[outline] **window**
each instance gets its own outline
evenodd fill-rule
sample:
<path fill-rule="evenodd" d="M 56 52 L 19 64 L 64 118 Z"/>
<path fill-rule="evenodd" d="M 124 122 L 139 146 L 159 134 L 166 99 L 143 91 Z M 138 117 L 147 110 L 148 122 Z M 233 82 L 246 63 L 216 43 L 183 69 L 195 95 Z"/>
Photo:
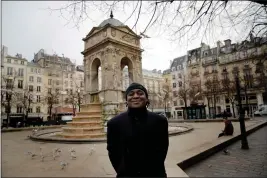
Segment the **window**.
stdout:
<path fill-rule="evenodd" d="M 73 94 L 73 90 L 71 88 L 70 90 L 70 94 Z"/>
<path fill-rule="evenodd" d="M 83 87 L 83 81 L 80 82 L 80 87 Z"/>
<path fill-rule="evenodd" d="M 179 72 L 178 76 L 181 80 L 182 76 Z"/>
<path fill-rule="evenodd" d="M 52 79 L 48 79 L 48 85 L 51 85 L 52 83 Z"/>
<path fill-rule="evenodd" d="M 70 78 L 72 78 L 72 74 L 71 73 Z"/>
<path fill-rule="evenodd" d="M 34 69 L 32 67 L 31 70 L 32 74 L 34 71 Z"/>
<path fill-rule="evenodd" d="M 56 83 L 56 85 L 59 85 L 59 80 L 57 80 Z"/>
<path fill-rule="evenodd" d="M 40 83 L 41 83 L 41 77 L 37 77 L 37 82 Z"/>
<path fill-rule="evenodd" d="M 35 73 L 37 73 L 37 69 L 35 69 Z"/>
<path fill-rule="evenodd" d="M 173 88 L 176 88 L 176 83 L 173 83 Z"/>
<path fill-rule="evenodd" d="M 18 62 L 18 60 L 14 60 L 14 63 L 17 64 Z"/>
<path fill-rule="evenodd" d="M 40 102 L 41 100 L 41 99 L 40 95 L 37 95 L 36 98 L 36 102 Z"/>
<path fill-rule="evenodd" d="M 58 88 L 56 88 L 55 92 L 56 90 L 56 93 L 59 93 L 60 89 Z"/>
<path fill-rule="evenodd" d="M 7 67 L 7 75 L 13 75 L 13 68 L 11 67 Z"/>
<path fill-rule="evenodd" d="M 70 81 L 70 86 L 73 87 L 73 83 L 74 82 Z"/>
<path fill-rule="evenodd" d="M 40 106 L 37 106 L 36 109 L 36 113 L 40 113 L 41 111 L 41 110 Z"/>
<path fill-rule="evenodd" d="M 32 113 L 33 109 L 32 111 L 32 108 L 28 108 L 28 113 Z"/>
<path fill-rule="evenodd" d="M 7 63 L 11 63 L 11 59 L 7 59 Z"/>
<path fill-rule="evenodd" d="M 172 75 L 172 79 L 175 79 L 175 75 Z"/>
<path fill-rule="evenodd" d="M 173 101 L 173 105 L 176 106 L 177 106 L 177 101 Z"/>
<path fill-rule="evenodd" d="M 29 76 L 29 81 L 32 82 L 34 81 L 34 77 L 33 76 Z"/>
<path fill-rule="evenodd" d="M 41 92 L 41 86 L 37 86 L 37 92 Z"/>
<path fill-rule="evenodd" d="M 21 61 L 21 65 L 24 65 L 24 61 Z"/>
<path fill-rule="evenodd" d="M 24 76 L 24 69 L 20 68 L 19 71 L 18 76 Z"/>
<path fill-rule="evenodd" d="M 173 96 L 176 97 L 177 97 L 177 91 L 173 91 Z"/>
<path fill-rule="evenodd" d="M 14 86 L 13 80 L 11 79 L 7 79 L 6 82 L 6 88 L 8 89 L 12 89 Z"/>
<path fill-rule="evenodd" d="M 48 88 L 48 93 L 51 93 L 52 91 L 52 89 L 50 88 Z"/>
<path fill-rule="evenodd" d="M 17 113 L 22 113 L 23 111 L 23 107 L 21 106 L 17 106 Z"/>
<path fill-rule="evenodd" d="M 179 87 L 182 87 L 182 83 L 183 82 L 179 81 Z"/>
<path fill-rule="evenodd" d="M 33 85 L 29 85 L 29 91 L 33 91 Z"/>
<path fill-rule="evenodd" d="M 38 69 L 38 73 L 40 74 L 41 73 L 41 69 Z"/>
<path fill-rule="evenodd" d="M 23 87 L 23 80 L 18 80 L 18 88 L 22 89 Z"/>
<path fill-rule="evenodd" d="M 180 105 L 184 105 L 184 101 L 182 100 L 180 100 Z"/>

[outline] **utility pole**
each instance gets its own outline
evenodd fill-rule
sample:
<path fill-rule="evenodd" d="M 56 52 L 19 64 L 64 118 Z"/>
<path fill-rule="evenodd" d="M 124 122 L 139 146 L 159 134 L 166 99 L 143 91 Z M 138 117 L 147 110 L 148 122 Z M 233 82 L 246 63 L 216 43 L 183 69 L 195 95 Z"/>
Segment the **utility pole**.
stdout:
<path fill-rule="evenodd" d="M 236 81 L 237 98 L 238 101 L 239 115 L 240 128 L 241 134 L 241 149 L 249 149 L 247 138 L 245 125 L 244 118 L 244 111 L 242 107 L 242 104 L 240 92 L 240 82 L 238 77 L 237 75 L 235 79 Z"/>

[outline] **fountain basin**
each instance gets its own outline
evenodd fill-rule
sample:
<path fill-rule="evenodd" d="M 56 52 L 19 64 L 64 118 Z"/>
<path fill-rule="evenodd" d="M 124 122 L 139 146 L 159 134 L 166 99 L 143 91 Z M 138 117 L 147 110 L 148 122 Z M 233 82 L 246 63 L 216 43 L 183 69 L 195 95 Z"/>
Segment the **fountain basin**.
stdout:
<path fill-rule="evenodd" d="M 95 134 L 89 133 L 88 135 L 84 133 L 77 133 L 68 135 L 66 131 L 65 130 L 63 135 L 62 129 L 44 130 L 40 131 L 34 135 L 30 135 L 29 138 L 35 141 L 44 141 L 53 142 L 72 143 L 101 143 L 106 142 L 106 128 L 104 127 L 105 128 L 102 127 L 99 133 L 93 133 Z M 177 125 L 175 126 L 169 126 L 169 136 L 174 136 L 187 133 L 193 130 L 193 127 L 189 126 L 181 126 Z M 67 128 L 62 128 L 65 129 L 69 129 Z M 104 128 L 104 132 L 103 134 L 103 130 Z M 80 128 L 83 129 L 85 128 Z"/>

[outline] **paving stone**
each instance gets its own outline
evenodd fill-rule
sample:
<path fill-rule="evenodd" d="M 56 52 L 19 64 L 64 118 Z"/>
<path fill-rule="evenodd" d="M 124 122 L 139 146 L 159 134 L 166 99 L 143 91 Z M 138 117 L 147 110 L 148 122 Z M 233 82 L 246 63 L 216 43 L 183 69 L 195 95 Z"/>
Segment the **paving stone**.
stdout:
<path fill-rule="evenodd" d="M 248 142 L 250 149 L 248 150 L 242 150 L 240 146 L 241 142 L 239 141 L 235 143 L 228 147 L 230 155 L 225 155 L 220 152 L 195 165 L 194 165 L 186 170 L 185 171 L 190 177 L 194 177 L 196 172 L 200 169 L 204 172 L 204 176 L 208 176 L 212 173 L 216 177 L 262 177 L 267 176 L 267 161 L 266 157 L 267 153 L 267 126 L 264 127 L 248 136 Z M 203 165 L 212 165 L 211 167 L 207 167 L 203 170 Z"/>

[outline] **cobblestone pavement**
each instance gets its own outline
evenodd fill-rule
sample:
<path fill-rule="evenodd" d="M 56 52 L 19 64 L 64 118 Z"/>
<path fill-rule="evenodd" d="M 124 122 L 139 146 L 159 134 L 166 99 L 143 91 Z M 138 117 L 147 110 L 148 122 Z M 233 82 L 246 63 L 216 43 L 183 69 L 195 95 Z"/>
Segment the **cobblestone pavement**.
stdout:
<path fill-rule="evenodd" d="M 226 155 L 222 152 L 217 153 L 209 158 L 185 170 L 189 177 L 267 177 L 267 126 L 264 127 L 248 136 L 248 141 L 250 149 L 248 150 L 241 150 L 241 142 L 239 141 L 228 147 L 229 155 Z"/>

